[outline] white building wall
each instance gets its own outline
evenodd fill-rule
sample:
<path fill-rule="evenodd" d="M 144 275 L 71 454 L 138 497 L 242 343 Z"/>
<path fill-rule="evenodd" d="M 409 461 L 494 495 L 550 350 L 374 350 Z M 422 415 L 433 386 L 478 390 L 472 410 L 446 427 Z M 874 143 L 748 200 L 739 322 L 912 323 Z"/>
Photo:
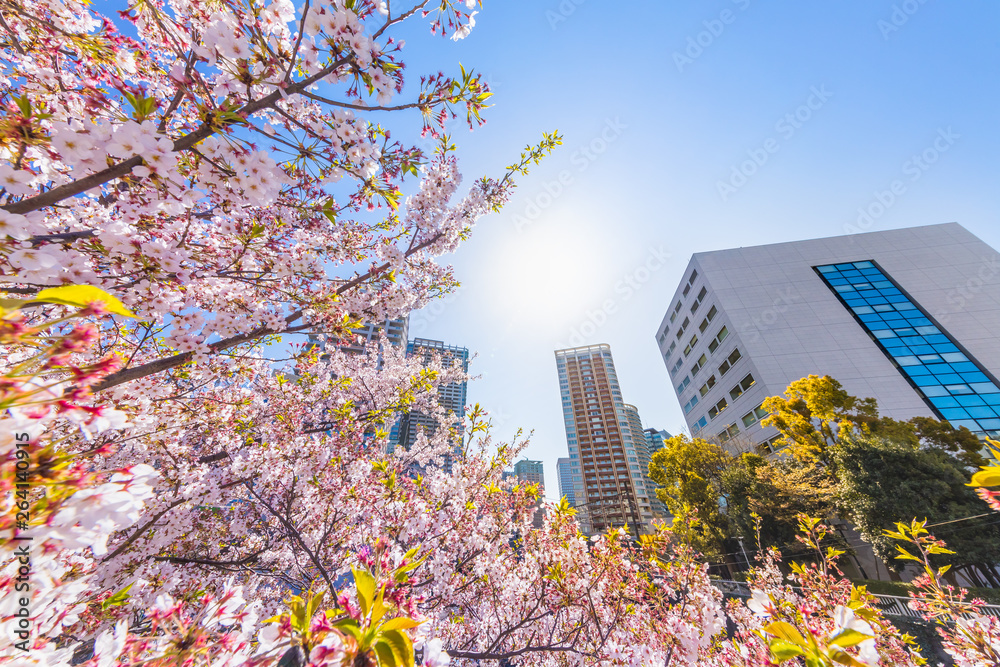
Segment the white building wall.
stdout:
<path fill-rule="evenodd" d="M 956 223 L 694 254 L 656 335 L 662 355 L 677 341 L 676 349 L 664 361 L 669 371 L 680 357 L 685 358 L 681 368 L 671 378 L 682 407 L 690 401 L 705 377 L 715 372 L 717 383 L 686 416 L 689 429 L 696 431 L 696 424 L 712 404 L 724 397 L 730 405 L 706 426 L 700 436 L 714 436 L 731 423 L 737 423 L 742 435 L 759 444 L 777 434 L 775 430 L 744 426 L 740 418 L 768 396 L 781 394 L 790 382 L 811 374 L 833 376 L 851 395 L 877 398 L 882 414 L 904 420 L 918 415 L 933 416 L 932 411 L 812 268 L 818 265 L 871 259 L 994 377 L 1000 374 L 1000 254 Z M 670 323 L 668 317 L 679 300 L 692 332 L 713 303 L 720 311 L 686 358 L 682 355 L 689 331 L 678 341 L 675 335 L 683 316 Z M 691 373 L 692 362 L 706 352 L 711 333 L 725 324 L 731 333 L 690 384 L 678 393 L 678 383 Z M 749 372 L 756 384 L 736 400 L 730 400 L 729 389 Z M 735 348 L 739 348 L 743 358 L 722 378 L 718 372 L 719 362 Z M 692 316 L 690 306 L 702 286 L 709 290 L 704 302 Z M 698 275 L 686 298 L 682 292 L 694 270 Z"/>

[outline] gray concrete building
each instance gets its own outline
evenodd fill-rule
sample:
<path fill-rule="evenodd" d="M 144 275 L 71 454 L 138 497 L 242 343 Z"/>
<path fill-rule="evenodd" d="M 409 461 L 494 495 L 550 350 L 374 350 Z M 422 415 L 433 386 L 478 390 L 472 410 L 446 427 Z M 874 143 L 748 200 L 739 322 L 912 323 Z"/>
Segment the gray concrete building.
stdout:
<path fill-rule="evenodd" d="M 833 376 L 851 395 L 876 398 L 882 414 L 903 420 L 918 416 L 935 417 L 995 438 L 1000 428 L 1000 254 L 957 223 L 951 223 L 702 253 L 693 255 L 655 336 L 691 434 L 718 441 L 731 449 L 750 446 L 769 452 L 777 435 L 775 429 L 760 427 L 761 403 L 766 397 L 781 394 L 790 382 L 812 374 Z"/>

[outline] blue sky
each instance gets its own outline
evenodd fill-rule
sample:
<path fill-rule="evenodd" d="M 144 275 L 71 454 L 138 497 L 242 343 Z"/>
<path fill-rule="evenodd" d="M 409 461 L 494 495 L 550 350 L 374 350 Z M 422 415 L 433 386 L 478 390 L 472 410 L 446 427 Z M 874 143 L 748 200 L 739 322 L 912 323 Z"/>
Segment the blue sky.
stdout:
<path fill-rule="evenodd" d="M 557 497 L 555 460 L 567 454 L 553 350 L 562 343 L 610 343 L 626 401 L 637 405 L 645 425 L 679 432 L 684 422 L 653 337 L 692 252 L 955 221 L 1000 249 L 1000 5 L 984 0 L 970 2 L 859 0 L 830 3 L 765 3 L 755 0 L 667 3 L 644 1 L 611 5 L 593 0 L 487 1 L 469 38 L 457 43 L 423 36 L 423 24 L 406 36 L 409 75 L 471 66 L 488 77 L 496 94 L 485 125 L 471 134 L 456 126 L 455 135 L 466 178 L 500 173 L 524 145 L 557 128 L 566 143 L 524 179 L 504 212 L 481 220 L 472 238 L 453 258 L 462 287 L 456 295 L 411 316 L 411 334 L 469 347 L 477 356 L 469 397 L 493 411 L 499 437 L 508 439 L 519 426 L 535 432 L 526 456 L 546 461 L 547 496 Z M 881 215 L 858 224 L 858 212 L 899 179 L 906 188 Z M 601 323 L 589 337 L 573 336 L 588 321 Z"/>

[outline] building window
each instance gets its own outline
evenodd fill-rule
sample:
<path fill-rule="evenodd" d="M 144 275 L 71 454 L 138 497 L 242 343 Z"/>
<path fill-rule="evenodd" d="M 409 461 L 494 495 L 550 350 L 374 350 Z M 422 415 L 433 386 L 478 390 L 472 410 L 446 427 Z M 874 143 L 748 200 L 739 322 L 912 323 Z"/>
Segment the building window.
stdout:
<path fill-rule="evenodd" d="M 708 379 L 699 389 L 700 396 L 704 397 L 706 393 L 714 387 L 716 383 L 716 379 L 714 374 L 708 378 Z"/>
<path fill-rule="evenodd" d="M 738 398 L 756 382 L 751 374 L 747 374 L 737 385 L 730 390 L 731 399 L 735 401 Z"/>
<path fill-rule="evenodd" d="M 702 369 L 707 362 L 707 356 L 704 354 L 702 354 L 692 367 L 691 374 L 692 377 L 696 376 L 698 372 Z"/>
<path fill-rule="evenodd" d="M 690 383 L 690 377 L 686 376 L 682 382 L 677 386 L 677 393 L 680 394 L 685 390 Z"/>
<path fill-rule="evenodd" d="M 706 316 L 700 324 L 699 327 L 699 331 L 703 334 L 710 323 L 715 317 L 717 313 L 717 308 L 713 305 Z"/>
<path fill-rule="evenodd" d="M 749 427 L 770 414 L 759 405 L 753 410 L 742 417 L 742 421 L 745 427 Z"/>
<path fill-rule="evenodd" d="M 698 274 L 696 270 L 694 270 L 688 280 L 683 290 L 683 296 L 686 298 L 692 286 L 694 280 L 697 278 Z"/>
<path fill-rule="evenodd" d="M 689 355 L 693 348 L 698 342 L 697 333 L 691 337 L 689 342 L 685 348 L 683 352 L 685 358 Z"/>
<path fill-rule="evenodd" d="M 728 427 L 717 435 L 717 437 L 720 443 L 725 443 L 740 432 L 740 430 L 737 424 L 733 423 Z"/>
<path fill-rule="evenodd" d="M 672 355 L 676 348 L 676 342 L 672 342 L 665 353 L 664 354 L 664 358 L 667 359 Z"/>
<path fill-rule="evenodd" d="M 671 324 L 675 321 L 675 319 L 680 311 L 682 306 L 681 302 L 678 301 L 670 315 L 669 319 Z"/>
<path fill-rule="evenodd" d="M 962 351 L 951 336 L 932 322 L 925 312 L 893 283 L 889 277 L 870 260 L 813 267 L 823 280 L 937 415 L 957 428 L 965 426 L 975 433 L 996 437 L 1000 436 L 1000 386 L 986 373 L 981 365 Z"/>
<path fill-rule="evenodd" d="M 676 339 L 679 340 L 681 339 L 686 329 L 690 323 L 690 319 L 686 317 L 680 326 L 676 334 Z"/>
<path fill-rule="evenodd" d="M 699 398 L 696 394 L 683 406 L 683 410 L 685 415 L 689 413 L 693 407 L 697 405 Z"/>
<path fill-rule="evenodd" d="M 709 352 L 714 353 L 721 343 L 728 337 L 729 333 L 727 327 L 723 326 L 712 341 L 709 344 Z"/>
<path fill-rule="evenodd" d="M 741 353 L 737 347 L 719 367 L 719 373 L 720 377 L 725 375 L 737 361 L 741 360 Z"/>
<path fill-rule="evenodd" d="M 729 406 L 725 398 L 722 398 L 709 410 L 708 415 L 709 420 L 713 420 L 723 411 Z"/>
<path fill-rule="evenodd" d="M 704 416 L 694 423 L 693 430 L 694 432 L 698 432 L 706 426 L 709 420 Z"/>
<path fill-rule="evenodd" d="M 692 305 L 691 304 L 690 310 L 692 314 L 696 311 L 703 301 L 707 294 L 707 289 L 703 286 Z"/>

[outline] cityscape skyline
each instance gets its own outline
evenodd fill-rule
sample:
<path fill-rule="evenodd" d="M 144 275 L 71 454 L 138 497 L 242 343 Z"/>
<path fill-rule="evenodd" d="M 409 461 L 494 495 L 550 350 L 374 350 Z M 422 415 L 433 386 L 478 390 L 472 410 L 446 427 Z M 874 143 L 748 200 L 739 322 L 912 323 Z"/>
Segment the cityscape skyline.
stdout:
<path fill-rule="evenodd" d="M 454 123 L 458 162 L 467 177 L 498 176 L 524 146 L 557 129 L 565 142 L 523 178 L 502 212 L 482 220 L 451 261 L 461 288 L 411 316 L 411 335 L 462 341 L 474 354 L 469 397 L 494 413 L 495 437 L 509 442 L 519 427 L 535 434 L 524 456 L 545 461 L 547 478 L 555 480 L 557 458 L 565 456 L 558 390 L 551 378 L 553 349 L 579 344 L 610 343 L 621 379 L 647 425 L 677 433 L 685 422 L 652 336 L 692 253 L 957 221 L 992 247 L 1000 247 L 998 96 L 994 85 L 1000 61 L 995 35 L 1000 5 L 978 0 L 968 4 L 924 3 L 898 31 L 878 27 L 892 18 L 894 2 L 801 3 L 782 7 L 745 1 L 710 4 L 646 3 L 642 20 L 589 3 L 575 3 L 572 13 L 563 14 L 556 0 L 539 3 L 484 3 L 472 33 L 458 45 L 445 39 L 427 46 L 424 69 L 437 70 L 439 60 L 472 66 L 485 75 L 495 92 L 483 126 L 470 133 Z M 736 19 L 717 36 L 705 31 L 727 8 Z M 608 59 L 593 43 L 619 44 L 627 57 Z M 948 289 L 968 290 L 965 280 Z M 720 182 L 737 191 L 720 193 Z"/>
<path fill-rule="evenodd" d="M 674 420 L 666 424 L 668 433 L 691 432 L 684 415 L 682 402 L 677 400 L 676 388 L 662 362 L 662 350 L 657 350 L 657 340 L 652 340 L 652 349 L 644 353 L 640 365 L 645 367 L 642 375 L 647 375 L 651 366 L 655 374 L 659 374 L 659 387 L 655 387 L 657 378 L 644 384 L 654 386 L 654 390 L 639 391 L 631 398 L 635 404 L 652 407 L 650 412 L 674 415 Z M 958 225 L 953 225 L 979 241 L 988 251 L 967 278 L 957 279 L 954 287 L 943 289 L 943 296 L 953 310 L 959 311 L 963 305 L 982 292 L 985 286 L 994 289 L 1000 288 L 1000 257 L 990 244 L 978 239 L 978 236 Z M 559 433 L 554 437 L 541 443 L 536 436 L 522 456 L 543 461 L 546 468 L 546 473 L 550 478 L 560 480 L 561 476 L 556 464 L 558 459 L 566 457 L 565 434 Z M 761 308 L 757 316 L 758 324 L 765 326 L 764 321 L 777 320 L 787 309 L 786 301 L 791 301 L 786 289 L 785 294 L 779 291 L 767 308 Z M 622 340 L 619 334 L 619 343 L 614 347 L 627 349 L 644 342 L 649 336 L 643 336 L 636 326 L 630 326 L 619 318 L 618 324 L 624 324 L 629 335 Z M 509 414 L 502 407 L 498 414 L 495 407 L 485 403 L 486 408 L 493 410 L 494 422 L 502 428 L 511 426 Z M 477 402 L 479 395 L 478 391 L 489 379 L 481 377 L 469 384 L 470 402 Z M 561 497 L 558 484 L 551 484 L 545 490 L 547 499 L 555 501 Z M 882 232 L 870 232 L 859 234 L 839 235 L 853 243 L 868 236 L 877 235 Z M 658 423 L 652 418 L 642 418 L 641 422 L 644 430 L 661 427 L 662 422 Z M 839 238 L 835 235 L 816 239 L 787 240 L 777 242 L 791 244 Z M 419 330 L 427 328 L 428 323 L 419 310 L 415 315 Z M 682 284 L 677 288 L 678 292 L 683 288 L 682 279 L 687 276 L 689 261 L 682 269 L 675 285 Z M 475 362 L 475 351 L 472 352 L 473 363 L 469 369 L 474 379 L 479 375 Z M 558 394 L 558 385 L 546 382 L 543 376 L 541 385 L 549 384 L 553 394 Z M 660 318 L 666 319 L 662 314 L 666 300 L 662 295 L 667 290 L 661 290 Z M 698 251 L 691 256 L 710 253 L 714 251 Z M 523 424 L 526 430 L 530 430 L 535 424 Z M 785 388 L 781 386 L 781 391 L 772 392 L 768 395 L 780 394 Z M 712 310 L 710 305 L 704 316 L 712 321 L 707 315 Z M 695 298 L 700 290 L 696 290 L 691 296 Z M 752 420 L 752 426 L 760 419 L 759 414 L 757 420 Z M 658 356 L 659 360 L 651 359 L 654 354 Z M 640 414 L 645 412 L 647 408 L 642 408 Z M 725 248 L 714 252 L 725 252 Z M 609 321 L 607 329 L 612 328 Z M 928 410 L 928 417 L 933 414 Z M 912 228 L 904 226 L 903 230 Z M 867 393 L 859 390 L 859 394 Z M 748 246 L 752 248 L 761 246 Z M 989 237 L 989 231 L 985 236 Z"/>
<path fill-rule="evenodd" d="M 957 278 L 974 281 L 995 251 L 959 224 L 945 224 L 699 253 L 693 255 L 657 331 L 657 342 L 691 433 L 723 444 L 740 434 L 746 445 L 769 453 L 778 434 L 774 427 L 761 428 L 763 399 L 781 394 L 790 383 L 809 375 L 832 376 L 852 395 L 875 398 L 883 415 L 902 420 L 918 416 L 947 419 L 980 435 L 998 435 L 1000 416 L 991 406 L 1000 405 L 998 331 L 987 323 L 1000 324 L 1000 282 L 980 286 L 975 297 L 957 310 L 947 287 Z"/>

